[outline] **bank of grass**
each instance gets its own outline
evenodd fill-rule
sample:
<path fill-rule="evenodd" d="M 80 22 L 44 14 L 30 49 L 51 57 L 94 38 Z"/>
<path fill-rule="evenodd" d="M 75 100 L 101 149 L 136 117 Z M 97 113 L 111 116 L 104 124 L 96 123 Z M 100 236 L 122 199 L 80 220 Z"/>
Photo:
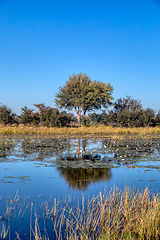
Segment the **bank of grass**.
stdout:
<path fill-rule="evenodd" d="M 30 219 L 30 229 L 28 233 L 28 237 L 30 234 L 30 239 L 43 239 L 47 240 L 51 239 L 64 240 L 103 240 L 116 239 L 114 240 L 127 239 L 137 240 L 139 239 L 143 240 L 160 239 L 160 198 L 158 194 L 151 195 L 147 188 L 141 192 L 139 191 L 126 189 L 122 192 L 115 188 L 108 194 L 103 194 L 100 192 L 98 196 L 94 197 L 87 202 L 82 199 L 82 204 L 77 203 L 75 206 L 71 207 L 70 203 L 64 202 L 63 206 L 55 200 L 54 204 L 51 208 L 47 203 L 44 207 L 43 217 L 39 216 L 39 219 L 44 217 L 43 221 L 47 221 L 50 219 L 52 223 L 52 236 L 46 232 L 46 229 L 40 229 L 39 221 L 36 213 L 33 218 Z M 4 232 L 4 228 L 1 228 L 1 237 L 3 237 Z M 33 210 L 33 204 L 31 204 L 31 217 Z M 6 234 L 10 231 L 6 227 L 5 234 Z M 19 234 L 17 239 L 22 239 Z M 12 202 L 12 209 L 13 207 L 13 200 Z"/>
<path fill-rule="evenodd" d="M 99 126 L 79 127 L 63 127 L 59 128 L 55 127 L 47 128 L 49 127 L 40 127 L 28 126 L 20 125 L 18 126 L 0 126 L 0 134 L 28 134 L 57 135 L 117 135 L 130 134 L 145 135 L 156 134 L 160 134 L 160 127 L 154 127 L 134 128 L 126 128 L 112 127 L 100 125 Z"/>

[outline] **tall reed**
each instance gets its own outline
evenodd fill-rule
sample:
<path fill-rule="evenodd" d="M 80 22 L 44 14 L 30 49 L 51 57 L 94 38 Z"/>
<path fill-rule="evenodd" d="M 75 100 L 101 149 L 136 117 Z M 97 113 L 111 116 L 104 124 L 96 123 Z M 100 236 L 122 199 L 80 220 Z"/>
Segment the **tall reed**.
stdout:
<path fill-rule="evenodd" d="M 101 240 L 106 239 L 113 239 L 117 240 L 122 239 L 160 239 L 160 199 L 158 194 L 151 196 L 147 188 L 145 190 L 136 192 L 136 189 L 130 190 L 127 188 L 122 192 L 115 188 L 108 194 L 103 194 L 100 192 L 98 196 L 94 197 L 87 202 L 82 198 L 82 205 L 78 204 L 72 207 L 66 202 L 64 207 L 59 209 L 56 203 L 49 213 L 47 207 L 47 218 L 51 218 L 53 222 L 54 229 L 55 235 L 55 239 L 61 240 L 65 239 L 70 240 L 82 240 L 97 239 Z"/>
<path fill-rule="evenodd" d="M 147 188 L 141 191 L 136 191 L 136 189 L 129 190 L 128 188 L 121 192 L 116 187 L 107 194 L 100 192 L 98 196 L 93 197 L 87 201 L 83 198 L 80 205 L 80 202 L 70 205 L 70 201 L 65 200 L 62 204 L 55 199 L 53 206 L 50 206 L 47 202 L 43 204 L 43 216 L 41 216 L 36 213 L 33 214 L 33 204 L 31 204 L 30 233 L 30 239 L 40 240 L 41 239 L 47 240 L 51 239 L 64 240 L 98 240 L 138 239 L 145 240 L 160 239 L 160 199 L 159 194 L 151 194 Z M 6 238 L 10 231 L 9 226 L 4 226 L 4 216 L 0 223 L 1 238 Z M 51 231 L 49 232 L 44 228 L 44 222 L 51 221 Z M 11 210 L 14 206 L 12 201 L 6 215 L 11 214 Z M 43 219 L 43 230 L 41 228 L 39 219 Z M 22 237 L 15 231 L 18 240 Z"/>

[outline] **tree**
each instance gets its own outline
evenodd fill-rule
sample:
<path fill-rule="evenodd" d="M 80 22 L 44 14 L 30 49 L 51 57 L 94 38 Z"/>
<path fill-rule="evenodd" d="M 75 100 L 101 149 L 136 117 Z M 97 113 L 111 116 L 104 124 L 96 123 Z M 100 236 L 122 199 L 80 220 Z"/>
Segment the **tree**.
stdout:
<path fill-rule="evenodd" d="M 21 123 L 25 125 L 29 124 L 38 125 L 40 121 L 40 117 L 38 112 L 34 112 L 34 109 L 30 109 L 26 106 L 25 106 L 21 108 L 22 113 L 21 116 Z"/>
<path fill-rule="evenodd" d="M 159 110 L 156 116 L 156 125 L 159 125 L 160 123 L 160 110 Z"/>
<path fill-rule="evenodd" d="M 153 109 L 149 108 L 147 108 L 147 109 L 143 111 L 143 115 L 144 119 L 143 118 L 144 124 L 144 126 L 153 126 L 153 128 L 156 124 L 155 111 Z"/>
<path fill-rule="evenodd" d="M 97 124 L 101 122 L 102 118 L 102 115 L 101 114 L 91 113 L 93 114 L 89 114 L 89 119 L 91 123 L 97 123 Z"/>
<path fill-rule="evenodd" d="M 42 104 L 33 104 L 37 109 L 38 107 L 40 118 L 40 125 L 44 125 L 42 124 L 46 121 L 48 113 L 50 112 L 49 109 L 50 111 L 49 107 L 46 107 L 44 103 L 40 103 Z"/>
<path fill-rule="evenodd" d="M 135 100 L 128 96 L 125 98 L 121 99 L 121 98 L 116 101 L 114 105 L 115 112 L 117 116 L 116 119 L 117 125 L 120 126 L 127 127 L 131 127 L 135 126 L 136 127 L 140 127 L 142 124 L 141 118 L 142 116 L 142 105 L 140 101 L 139 100 Z"/>
<path fill-rule="evenodd" d="M 108 106 L 112 104 L 113 97 L 112 96 L 113 87 L 108 83 L 109 84 L 102 83 L 98 81 L 94 81 L 92 82 L 90 78 L 85 74 L 80 73 L 78 74 L 73 74 L 73 76 L 69 76 L 69 79 L 63 87 L 60 87 L 59 91 L 56 95 L 55 102 L 56 104 L 60 109 L 63 108 L 70 110 L 75 110 L 77 115 L 78 122 L 78 126 L 81 126 L 81 113 L 85 118 L 87 112 L 91 111 L 95 109 L 107 108 Z"/>
<path fill-rule="evenodd" d="M 60 112 L 57 108 L 53 108 L 49 106 L 44 106 L 46 105 L 42 103 L 40 104 L 34 104 L 34 106 L 38 108 L 40 117 L 40 125 L 43 125 L 49 127 L 54 127 L 69 126 L 72 121 L 73 123 L 74 117 L 73 119 L 73 114 L 68 114 L 64 111 Z"/>
<path fill-rule="evenodd" d="M 5 124 L 3 125 L 12 124 L 14 123 L 14 119 L 16 115 L 17 114 L 12 113 L 12 111 L 8 106 L 4 105 L 1 105 L 0 103 L 0 124 Z"/>
<path fill-rule="evenodd" d="M 108 114 L 104 112 L 101 114 L 102 118 L 101 123 L 105 124 L 103 125 L 108 125 L 113 127 L 116 126 L 117 122 L 117 114 L 112 110 L 111 109 L 108 113 Z"/>
<path fill-rule="evenodd" d="M 121 99 L 121 98 L 116 101 L 114 105 L 114 108 L 117 114 L 120 111 L 126 110 L 131 111 L 138 111 L 142 110 L 142 105 L 140 101 L 139 100 L 135 100 L 130 97 L 131 96 L 126 96 L 126 98 Z"/>

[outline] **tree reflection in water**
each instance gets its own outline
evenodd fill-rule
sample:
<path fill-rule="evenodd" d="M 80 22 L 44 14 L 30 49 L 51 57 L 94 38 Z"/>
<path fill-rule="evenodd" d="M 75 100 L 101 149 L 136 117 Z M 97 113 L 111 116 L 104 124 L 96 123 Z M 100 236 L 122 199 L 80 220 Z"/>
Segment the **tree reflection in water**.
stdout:
<path fill-rule="evenodd" d="M 99 181 L 103 181 L 107 180 L 108 181 L 111 179 L 112 175 L 112 173 L 111 168 L 96 168 L 90 169 L 92 168 L 87 169 L 79 168 L 57 168 L 60 173 L 60 176 L 63 176 L 68 184 L 69 184 L 69 187 L 71 187 L 74 189 L 80 190 L 84 190 L 92 183 L 98 183 Z"/>

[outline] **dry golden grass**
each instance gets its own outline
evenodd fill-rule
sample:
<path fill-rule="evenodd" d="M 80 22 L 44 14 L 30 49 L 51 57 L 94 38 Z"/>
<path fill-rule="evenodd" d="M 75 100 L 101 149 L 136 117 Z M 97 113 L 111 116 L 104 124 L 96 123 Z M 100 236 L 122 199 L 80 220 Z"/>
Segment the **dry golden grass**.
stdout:
<path fill-rule="evenodd" d="M 147 188 L 141 191 L 136 191 L 136 189 L 129 190 L 128 187 L 122 192 L 115 188 L 110 193 L 106 194 L 99 193 L 97 196 L 93 196 L 90 200 L 86 201 L 82 196 L 82 203 L 78 201 L 74 206 L 66 199 L 61 203 L 56 198 L 52 206 L 51 203 L 45 202 L 43 206 L 43 218 L 40 214 L 38 219 L 44 218 L 43 221 L 50 223 L 49 225 L 52 230 L 52 236 L 47 234 L 47 229 L 44 228 L 45 224 L 41 225 L 42 229 L 40 228 L 35 208 L 34 210 L 31 202 L 30 224 L 27 225 L 30 226 L 30 239 L 41 240 L 57 239 L 58 240 L 112 240 L 112 239 L 117 240 L 129 239 L 136 240 L 147 240 L 160 239 L 160 198 L 158 194 L 151 195 Z M 3 224 L 6 222 L 2 221 L 0 223 L 0 235 L 1 239 L 7 239 L 10 230 L 8 225 Z M 13 215 L 13 207 L 19 199 L 17 195 L 14 201 L 10 201 L 5 214 L 1 220 L 6 218 L 4 217 Z M 22 240 L 18 233 L 16 233 L 17 239 Z"/>
<path fill-rule="evenodd" d="M 133 134 L 142 135 L 142 136 L 150 134 L 160 134 L 160 127 L 156 127 L 134 128 L 122 128 L 105 126 L 101 126 L 79 127 L 81 128 L 73 127 L 63 127 L 59 128 L 55 127 L 47 128 L 49 127 L 42 127 L 28 126 L 21 125 L 17 126 L 0 126 L 0 134 L 34 134 L 63 135 L 112 135 L 116 135 Z"/>
<path fill-rule="evenodd" d="M 127 189 L 127 188 L 122 192 L 115 188 L 108 194 L 102 194 L 100 191 L 99 195 L 86 202 L 82 198 L 82 204 L 80 207 L 78 203 L 78 205 L 72 208 L 66 202 L 64 207 L 61 208 L 59 213 L 59 207 L 57 201 L 51 210 L 47 212 L 49 218 L 53 219 L 54 232 L 58 240 L 66 239 L 71 240 L 91 240 L 95 239 L 100 240 L 109 240 L 116 239 L 114 240 L 133 239 L 139 239 L 143 240 L 150 239 L 160 239 L 160 200 L 159 195 L 151 195 L 147 188 L 140 192 L 138 190 L 137 194 L 135 189 L 131 190 Z M 65 234 L 63 233 L 65 228 Z"/>

